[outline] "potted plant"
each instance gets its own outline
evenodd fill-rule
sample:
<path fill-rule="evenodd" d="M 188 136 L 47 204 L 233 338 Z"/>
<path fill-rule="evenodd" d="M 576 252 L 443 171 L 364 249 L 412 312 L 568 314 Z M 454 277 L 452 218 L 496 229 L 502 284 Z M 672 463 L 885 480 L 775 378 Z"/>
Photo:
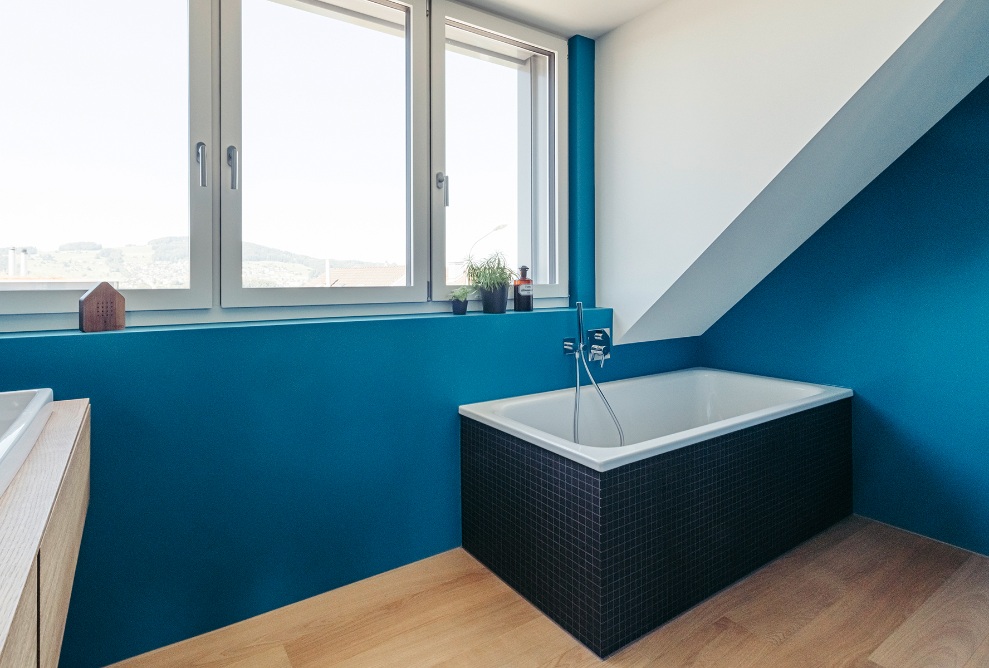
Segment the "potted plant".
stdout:
<path fill-rule="evenodd" d="M 468 285 L 459 287 L 450 293 L 449 297 L 452 303 L 452 310 L 454 314 L 461 315 L 467 313 L 468 301 L 475 291 L 475 287 Z"/>
<path fill-rule="evenodd" d="M 493 254 L 478 262 L 469 257 L 466 262 L 466 273 L 469 283 L 479 291 L 482 299 L 483 313 L 505 313 L 507 307 L 508 289 L 515 276 L 515 272 L 507 266 L 503 253 L 498 252 Z"/>

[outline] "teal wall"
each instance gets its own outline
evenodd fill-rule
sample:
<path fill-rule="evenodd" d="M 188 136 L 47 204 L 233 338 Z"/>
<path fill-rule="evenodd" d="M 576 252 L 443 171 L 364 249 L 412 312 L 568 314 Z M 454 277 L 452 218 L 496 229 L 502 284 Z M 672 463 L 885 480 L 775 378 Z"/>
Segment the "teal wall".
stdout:
<path fill-rule="evenodd" d="M 582 36 L 574 36 L 569 41 L 569 102 L 571 110 L 569 128 L 569 204 L 571 224 L 569 250 L 571 307 L 579 300 L 586 306 L 594 306 L 596 297 L 595 282 L 595 171 L 594 100 L 595 41 Z"/>
<path fill-rule="evenodd" d="M 52 386 L 57 400 L 89 396 L 92 403 L 92 493 L 64 644 L 62 666 L 98 666 L 207 631 L 460 545 L 458 404 L 566 387 L 572 379 L 573 362 L 562 354 L 562 337 L 574 335 L 575 312 L 562 309 L 518 314 L 421 317 L 143 329 L 97 334 L 68 333 L 0 336 L 0 390 Z M 679 368 L 693 355 L 692 341 L 618 347 L 602 376 L 615 378 Z M 610 324 L 609 310 L 588 312 L 588 327 Z"/>
<path fill-rule="evenodd" d="M 989 319 L 989 80 L 972 93 L 810 239 L 702 337 L 702 358 L 707 365 L 782 377 L 847 386 L 854 389 L 854 506 L 857 513 L 984 554 L 989 554 Z"/>

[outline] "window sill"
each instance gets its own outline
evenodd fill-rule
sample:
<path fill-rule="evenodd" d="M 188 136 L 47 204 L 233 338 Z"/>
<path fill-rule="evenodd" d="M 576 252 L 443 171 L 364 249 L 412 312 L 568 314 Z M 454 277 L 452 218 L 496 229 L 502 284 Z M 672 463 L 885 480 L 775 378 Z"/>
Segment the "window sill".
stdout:
<path fill-rule="evenodd" d="M 162 311 L 129 311 L 126 322 L 128 328 L 146 328 L 213 325 L 230 325 L 277 322 L 281 323 L 323 321 L 338 321 L 369 318 L 400 319 L 415 317 L 452 316 L 449 300 L 420 303 L 378 304 L 290 307 L 223 308 Z M 50 314 L 0 315 L 0 336 L 35 333 L 70 332 L 78 329 L 78 314 L 72 313 Z M 565 297 L 536 298 L 535 303 L 536 311 L 569 307 L 569 299 Z M 481 302 L 471 301 L 468 315 L 481 314 Z M 510 299 L 507 314 L 514 313 Z"/>

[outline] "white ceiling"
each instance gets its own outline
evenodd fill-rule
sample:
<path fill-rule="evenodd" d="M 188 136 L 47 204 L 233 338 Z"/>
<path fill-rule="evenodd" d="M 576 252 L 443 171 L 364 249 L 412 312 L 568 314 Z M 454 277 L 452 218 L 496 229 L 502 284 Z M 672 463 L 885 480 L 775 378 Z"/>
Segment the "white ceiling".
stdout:
<path fill-rule="evenodd" d="M 466 4 L 517 20 L 564 37 L 569 37 L 578 34 L 592 38 L 596 38 L 613 29 L 663 3 L 664 0 L 463 0 Z"/>

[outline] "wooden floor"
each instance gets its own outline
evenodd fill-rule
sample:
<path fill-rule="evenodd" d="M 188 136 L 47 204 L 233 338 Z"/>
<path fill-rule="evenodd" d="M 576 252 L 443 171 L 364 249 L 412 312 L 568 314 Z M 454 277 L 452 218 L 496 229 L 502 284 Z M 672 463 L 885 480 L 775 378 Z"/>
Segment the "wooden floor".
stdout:
<path fill-rule="evenodd" d="M 117 666 L 212 666 L 230 668 L 299 668 L 319 666 L 471 666 L 527 666 L 788 667 L 844 666 L 866 668 L 989 667 L 989 559 L 853 516 L 602 662 L 463 551 L 454 550 L 205 635 L 131 659 Z"/>

